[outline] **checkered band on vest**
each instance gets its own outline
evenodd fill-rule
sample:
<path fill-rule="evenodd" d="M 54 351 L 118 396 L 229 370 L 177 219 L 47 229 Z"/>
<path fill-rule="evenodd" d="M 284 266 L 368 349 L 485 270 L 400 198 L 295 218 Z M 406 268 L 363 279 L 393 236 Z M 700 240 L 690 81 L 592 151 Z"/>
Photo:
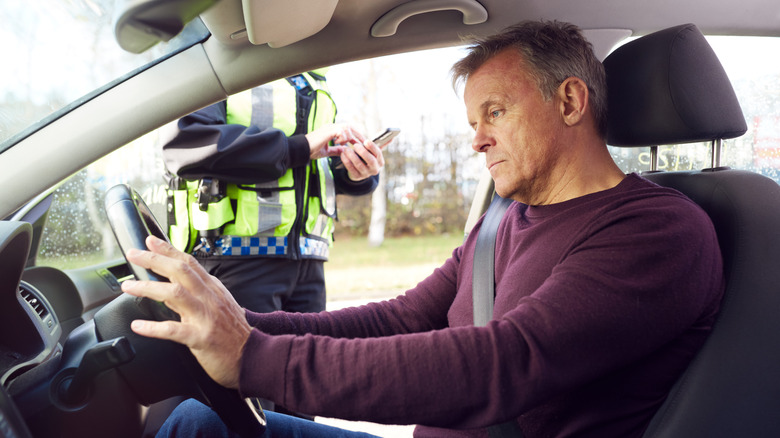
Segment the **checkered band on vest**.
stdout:
<path fill-rule="evenodd" d="M 215 246 L 221 250 L 221 255 L 285 255 L 287 252 L 287 237 L 250 237 L 228 236 L 223 236 L 215 240 Z"/>

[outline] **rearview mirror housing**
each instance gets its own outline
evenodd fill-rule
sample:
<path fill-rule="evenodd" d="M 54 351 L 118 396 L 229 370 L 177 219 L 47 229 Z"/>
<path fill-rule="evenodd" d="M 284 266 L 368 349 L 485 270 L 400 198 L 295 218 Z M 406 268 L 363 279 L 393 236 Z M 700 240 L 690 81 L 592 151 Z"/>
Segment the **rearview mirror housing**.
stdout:
<path fill-rule="evenodd" d="M 162 41 L 167 41 L 179 34 L 187 23 L 215 4 L 219 0 L 117 0 L 117 11 L 114 21 L 114 31 L 116 40 L 121 48 L 132 53 L 142 53 Z"/>

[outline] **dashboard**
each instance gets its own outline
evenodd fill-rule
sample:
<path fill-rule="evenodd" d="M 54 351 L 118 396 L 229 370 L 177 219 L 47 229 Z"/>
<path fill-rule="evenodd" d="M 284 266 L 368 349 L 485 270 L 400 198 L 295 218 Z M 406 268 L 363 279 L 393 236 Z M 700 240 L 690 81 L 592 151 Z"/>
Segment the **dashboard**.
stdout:
<path fill-rule="evenodd" d="M 118 436 L 116 430 L 126 430 L 127 436 L 139 436 L 141 424 L 141 406 L 128 381 L 113 367 L 89 376 L 86 400 L 73 400 L 64 397 L 79 370 L 86 361 L 85 357 L 103 342 L 92 317 L 108 303 L 121 295 L 120 282 L 131 274 L 123 259 L 96 267 L 65 272 L 51 267 L 26 267 L 33 231 L 32 226 L 26 222 L 0 221 L 0 438 L 43 436 L 86 436 L 102 430 L 105 436 Z M 123 345 L 128 359 L 132 359 L 134 352 L 128 342 L 118 338 L 108 342 Z"/>
<path fill-rule="evenodd" d="M 6 389 L 6 385 L 15 374 L 40 362 L 48 356 L 57 354 L 57 339 L 60 329 L 59 324 L 50 306 L 31 286 L 21 284 L 21 277 L 30 247 L 32 228 L 29 224 L 21 223 L 0 222 L 0 313 L 0 392 L 0 437 L 27 437 L 31 436 L 18 410 Z"/>

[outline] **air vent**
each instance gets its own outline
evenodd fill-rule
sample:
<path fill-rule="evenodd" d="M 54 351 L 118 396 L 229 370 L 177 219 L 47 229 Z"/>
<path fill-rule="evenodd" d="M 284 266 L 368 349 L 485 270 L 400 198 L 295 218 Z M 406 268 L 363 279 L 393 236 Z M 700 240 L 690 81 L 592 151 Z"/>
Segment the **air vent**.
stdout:
<path fill-rule="evenodd" d="M 21 295 L 24 299 L 38 315 L 42 321 L 49 313 L 43 302 L 30 291 L 23 288 L 19 290 Z"/>

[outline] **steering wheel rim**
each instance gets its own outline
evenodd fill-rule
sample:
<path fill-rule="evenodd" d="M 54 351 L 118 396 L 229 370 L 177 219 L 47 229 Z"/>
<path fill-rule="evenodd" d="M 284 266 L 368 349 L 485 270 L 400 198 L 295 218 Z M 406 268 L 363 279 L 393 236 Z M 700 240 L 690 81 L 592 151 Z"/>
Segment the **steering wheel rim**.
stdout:
<path fill-rule="evenodd" d="M 261 409 L 240 396 L 239 391 L 221 386 L 208 376 L 186 346 L 169 341 L 153 340 L 136 335 L 128 328 L 133 319 L 178 320 L 179 316 L 162 303 L 145 298 L 138 298 L 123 294 L 95 315 L 96 329 L 100 338 L 110 339 L 126 335 L 133 343 L 155 344 L 155 349 L 175 349 L 183 366 L 197 387 L 196 391 L 183 394 L 170 394 L 193 396 L 211 407 L 231 430 L 243 436 L 259 436 L 265 428 L 265 416 Z M 168 241 L 168 238 L 146 204 L 136 191 L 126 184 L 120 184 L 109 189 L 106 193 L 104 205 L 108 220 L 123 255 L 131 248 L 146 249 L 145 238 L 150 234 Z M 138 280 L 168 281 L 166 278 L 146 269 L 128 262 L 132 273 Z M 120 368 L 120 372 L 128 371 L 137 375 L 139 370 L 124 370 Z M 154 362 L 154 358 L 149 358 L 148 362 Z M 144 372 L 148 373 L 148 367 L 144 367 Z M 137 352 L 145 350 L 136 347 Z M 125 366 L 131 368 L 132 363 Z"/>

